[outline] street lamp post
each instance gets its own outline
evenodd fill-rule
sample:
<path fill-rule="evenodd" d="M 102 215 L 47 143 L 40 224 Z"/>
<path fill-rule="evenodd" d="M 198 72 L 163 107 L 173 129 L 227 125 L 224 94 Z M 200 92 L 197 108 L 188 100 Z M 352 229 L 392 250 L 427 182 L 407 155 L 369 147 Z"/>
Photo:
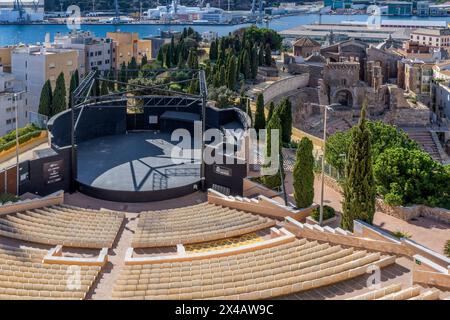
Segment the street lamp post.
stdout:
<path fill-rule="evenodd" d="M 325 105 L 319 105 L 319 106 L 324 108 L 324 118 L 323 139 L 323 153 L 321 163 L 321 187 L 320 206 L 319 225 L 322 226 L 323 222 L 323 218 L 324 204 L 323 206 L 324 198 L 324 181 L 325 175 L 324 170 L 325 172 L 325 158 L 326 146 L 326 142 L 327 134 L 326 136 L 327 124 L 327 112 L 330 111 L 334 111 L 333 107 L 338 106 L 340 106 L 340 104 L 334 103 L 335 104 Z"/>
<path fill-rule="evenodd" d="M 16 195 L 19 196 L 19 147 L 19 136 L 18 129 L 19 123 L 18 125 L 19 117 L 18 112 L 17 93 L 13 93 L 13 100 L 15 112 L 15 125 L 16 145 Z"/>

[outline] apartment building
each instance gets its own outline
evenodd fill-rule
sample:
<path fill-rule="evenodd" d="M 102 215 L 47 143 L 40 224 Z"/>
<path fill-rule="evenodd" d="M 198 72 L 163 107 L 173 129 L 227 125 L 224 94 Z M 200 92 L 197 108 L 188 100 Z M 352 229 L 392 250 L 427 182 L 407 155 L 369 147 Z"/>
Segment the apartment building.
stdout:
<path fill-rule="evenodd" d="M 408 92 L 413 94 L 420 101 L 427 105 L 430 103 L 431 84 L 433 79 L 433 72 L 434 62 L 427 63 L 423 61 L 417 60 L 403 59 L 398 62 L 397 66 L 398 68 L 398 73 L 397 82 L 398 86 L 402 88 Z"/>
<path fill-rule="evenodd" d="M 112 40 L 107 38 L 96 38 L 91 32 L 83 31 L 74 32 L 64 35 L 57 33 L 54 38 L 53 47 L 58 48 L 70 49 L 77 50 L 79 53 L 78 66 L 80 77 L 84 77 L 85 74 L 93 70 L 108 71 L 112 68 L 112 59 L 113 51 Z"/>
<path fill-rule="evenodd" d="M 108 32 L 106 37 L 113 41 L 113 45 L 112 68 L 118 70 L 123 62 L 127 65 L 131 60 L 133 56 L 136 60 L 139 65 L 140 64 L 144 55 L 149 59 L 152 59 L 152 41 L 148 39 L 139 39 L 138 33 L 122 32 Z"/>
<path fill-rule="evenodd" d="M 0 65 L 0 136 L 4 135 L 16 128 L 16 108 L 18 109 L 19 127 L 23 127 L 27 122 L 25 115 L 25 94 L 22 92 L 20 87 L 17 83 L 15 78 L 12 74 L 3 72 L 3 70 Z"/>
<path fill-rule="evenodd" d="M 37 112 L 42 88 L 46 81 L 50 80 L 53 89 L 55 87 L 57 78 L 61 72 L 65 75 L 66 88 L 70 88 L 70 79 L 72 75 L 78 68 L 79 51 L 70 49 L 48 48 L 44 46 L 22 46 L 15 48 L 12 52 L 12 73 L 18 81 L 22 82 L 25 88 L 26 94 L 26 101 L 25 108 L 26 116 L 29 111 Z"/>
<path fill-rule="evenodd" d="M 416 42 L 420 45 L 426 45 L 432 47 L 438 48 L 443 46 L 446 47 L 450 46 L 450 28 L 440 29 L 426 29 L 423 28 L 414 30 L 409 37 L 412 41 Z"/>
<path fill-rule="evenodd" d="M 3 47 L 0 47 L 0 65 L 2 65 L 3 69 L 1 69 L 5 72 L 11 72 L 11 55 L 12 51 L 14 48 L 14 46 L 7 46 Z"/>

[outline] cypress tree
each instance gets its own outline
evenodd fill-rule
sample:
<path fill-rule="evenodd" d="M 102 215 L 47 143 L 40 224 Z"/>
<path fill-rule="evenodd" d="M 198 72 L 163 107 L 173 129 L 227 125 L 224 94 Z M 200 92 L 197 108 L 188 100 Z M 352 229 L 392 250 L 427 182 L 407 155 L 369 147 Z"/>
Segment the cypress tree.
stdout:
<path fill-rule="evenodd" d="M 219 82 L 218 87 L 225 85 L 226 77 L 226 75 L 225 68 L 220 68 L 219 72 L 219 76 L 218 81 Z"/>
<path fill-rule="evenodd" d="M 129 64 L 128 65 L 127 69 L 128 69 L 129 76 L 130 78 L 134 78 L 137 77 L 138 73 L 138 65 L 136 60 L 135 57 L 132 57 Z"/>
<path fill-rule="evenodd" d="M 211 43 L 210 47 L 209 58 L 211 61 L 215 61 L 217 58 L 217 44 L 215 40 L 214 39 Z"/>
<path fill-rule="evenodd" d="M 271 142 L 272 138 L 271 133 L 272 130 L 279 130 L 279 136 L 281 139 L 282 133 L 282 129 L 281 120 L 278 114 L 274 112 L 274 114 L 270 120 L 267 125 L 266 132 L 266 156 L 267 158 L 271 156 L 272 149 Z M 281 186 L 281 174 L 280 169 L 283 170 L 282 164 L 278 169 L 277 173 L 274 175 L 266 175 L 262 177 L 262 183 L 269 188 L 273 189 L 277 188 Z M 278 147 L 279 147 L 278 153 L 280 162 L 282 160 L 282 155 L 281 142 Z M 265 166 L 269 167 L 272 164 L 268 163 L 265 163 Z"/>
<path fill-rule="evenodd" d="M 158 52 L 157 59 L 158 62 L 160 62 L 161 66 L 164 66 L 164 52 L 163 47 L 161 47 Z"/>
<path fill-rule="evenodd" d="M 169 48 L 170 48 L 170 53 L 171 65 L 176 65 L 176 50 L 175 45 L 174 36 L 172 36 Z"/>
<path fill-rule="evenodd" d="M 125 63 L 126 62 L 122 62 L 120 71 L 119 76 L 119 80 L 120 82 L 127 83 L 127 69 Z M 121 90 L 123 89 L 125 85 L 123 84 L 119 84 L 119 90 Z"/>
<path fill-rule="evenodd" d="M 293 171 L 293 178 L 294 196 L 297 208 L 305 208 L 312 205 L 314 196 L 314 170 L 313 144 L 310 139 L 305 137 L 301 139 L 296 152 L 296 160 Z"/>
<path fill-rule="evenodd" d="M 259 66 L 263 66 L 265 62 L 264 52 L 264 48 L 262 44 L 259 46 L 258 55 L 258 62 Z"/>
<path fill-rule="evenodd" d="M 270 121 L 271 118 L 273 114 L 275 109 L 275 105 L 273 101 L 269 104 L 269 106 L 267 120 L 267 122 Z"/>
<path fill-rule="evenodd" d="M 108 95 L 109 93 L 108 83 L 104 81 L 103 80 L 101 84 L 100 95 L 104 96 L 102 95 Z"/>
<path fill-rule="evenodd" d="M 246 112 L 248 115 L 250 119 L 251 125 L 253 125 L 253 119 L 251 107 L 250 100 L 247 100 L 246 105 Z"/>
<path fill-rule="evenodd" d="M 251 69 L 250 62 L 251 64 L 250 57 L 247 50 L 245 50 L 243 57 L 243 65 L 242 63 L 244 77 L 247 81 L 247 79 L 251 79 Z"/>
<path fill-rule="evenodd" d="M 267 44 L 265 48 L 265 52 L 264 56 L 265 60 L 265 64 L 266 66 L 270 66 L 272 65 L 272 61 L 271 52 L 270 44 Z"/>
<path fill-rule="evenodd" d="M 192 79 L 188 88 L 188 93 L 193 94 L 198 94 L 199 92 L 199 80 L 197 79 Z"/>
<path fill-rule="evenodd" d="M 371 224 L 373 222 L 373 218 L 375 211 L 375 187 L 372 165 L 371 142 L 371 137 L 370 132 L 366 125 L 366 103 L 364 103 L 361 112 L 359 123 L 352 132 L 351 144 L 349 148 L 345 171 L 344 194 L 343 209 L 341 227 L 347 230 L 353 230 L 353 220 L 359 219 Z"/>
<path fill-rule="evenodd" d="M 254 46 L 251 50 L 251 78 L 254 79 L 256 78 L 258 70 L 258 55 L 256 46 Z"/>
<path fill-rule="evenodd" d="M 227 87 L 231 90 L 235 90 L 236 84 L 236 58 L 233 56 L 231 56 L 228 62 L 226 77 L 226 81 Z"/>
<path fill-rule="evenodd" d="M 79 73 L 78 69 L 76 69 L 74 75 L 76 87 L 75 85 L 75 89 L 76 88 L 78 87 L 80 83 L 79 82 L 80 80 Z"/>
<path fill-rule="evenodd" d="M 92 87 L 92 91 L 91 95 L 96 97 L 100 95 L 100 89 L 99 80 L 95 79 Z"/>
<path fill-rule="evenodd" d="M 276 111 L 280 113 L 280 118 L 282 122 L 283 129 L 283 133 L 282 140 L 285 143 L 289 143 L 291 139 L 292 131 L 292 108 L 291 103 L 289 99 L 285 98 L 278 107 Z"/>
<path fill-rule="evenodd" d="M 259 93 L 257 97 L 256 107 L 254 123 L 254 127 L 257 131 L 257 133 L 260 129 L 264 129 L 266 126 L 266 121 L 264 111 L 264 98 L 262 93 Z"/>
<path fill-rule="evenodd" d="M 115 83 L 111 81 L 108 81 L 108 87 L 110 91 L 114 91 L 115 89 Z M 108 79 L 111 80 L 115 80 L 114 73 L 114 71 L 110 70 L 108 73 Z"/>
<path fill-rule="evenodd" d="M 56 84 L 52 101 L 52 115 L 58 114 L 59 113 L 67 109 L 66 92 L 65 82 L 64 78 L 64 74 L 61 72 L 58 77 L 56 81 Z"/>
<path fill-rule="evenodd" d="M 144 54 L 141 61 L 141 68 L 147 64 L 148 62 L 147 56 Z"/>
<path fill-rule="evenodd" d="M 172 47 L 168 46 L 164 53 L 164 61 L 167 68 L 171 68 L 172 64 L 172 53 L 171 48 Z"/>
<path fill-rule="evenodd" d="M 189 52 L 188 61 L 187 59 L 187 64 L 188 68 L 193 69 L 198 69 L 198 58 L 196 53 L 195 50 L 191 49 Z"/>
<path fill-rule="evenodd" d="M 49 117 L 52 116 L 52 91 L 51 84 L 49 80 L 47 80 L 44 85 L 41 91 L 39 107 L 38 112 L 40 114 L 45 115 Z"/>
<path fill-rule="evenodd" d="M 72 106 L 72 99 L 73 93 L 75 90 L 77 86 L 76 82 L 77 82 L 75 77 L 76 75 L 77 74 L 73 73 L 70 80 L 69 95 L 69 99 L 68 104 L 69 102 L 69 108 L 73 107 Z"/>

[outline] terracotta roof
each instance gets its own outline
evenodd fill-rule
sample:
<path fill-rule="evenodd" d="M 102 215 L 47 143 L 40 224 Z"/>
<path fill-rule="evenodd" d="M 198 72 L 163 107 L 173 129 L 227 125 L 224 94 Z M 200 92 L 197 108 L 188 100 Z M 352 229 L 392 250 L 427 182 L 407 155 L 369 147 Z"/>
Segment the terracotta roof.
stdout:
<path fill-rule="evenodd" d="M 308 37 L 303 37 L 299 39 L 295 41 L 296 42 L 292 45 L 299 47 L 297 46 L 304 47 L 318 47 L 322 46 L 316 41 Z"/>

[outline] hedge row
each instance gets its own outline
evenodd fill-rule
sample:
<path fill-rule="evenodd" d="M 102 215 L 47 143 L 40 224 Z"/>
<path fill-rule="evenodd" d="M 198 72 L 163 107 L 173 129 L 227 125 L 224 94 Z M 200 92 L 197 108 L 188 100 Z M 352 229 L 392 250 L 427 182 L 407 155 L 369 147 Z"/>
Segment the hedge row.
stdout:
<path fill-rule="evenodd" d="M 42 130 L 33 124 L 28 124 L 28 125 L 22 128 L 19 128 L 18 133 L 19 131 L 19 137 L 35 131 L 38 130 Z M 0 138 L 0 146 L 11 141 L 15 141 L 16 138 L 15 129 L 7 134 L 1 137 Z"/>
<path fill-rule="evenodd" d="M 21 136 L 19 136 L 19 144 L 22 144 L 34 138 L 38 137 L 41 133 L 42 130 L 36 130 L 25 134 Z M 13 140 L 6 143 L 1 144 L 0 147 L 0 152 L 7 150 L 14 147 L 16 145 L 16 141 L 14 140 Z"/>

